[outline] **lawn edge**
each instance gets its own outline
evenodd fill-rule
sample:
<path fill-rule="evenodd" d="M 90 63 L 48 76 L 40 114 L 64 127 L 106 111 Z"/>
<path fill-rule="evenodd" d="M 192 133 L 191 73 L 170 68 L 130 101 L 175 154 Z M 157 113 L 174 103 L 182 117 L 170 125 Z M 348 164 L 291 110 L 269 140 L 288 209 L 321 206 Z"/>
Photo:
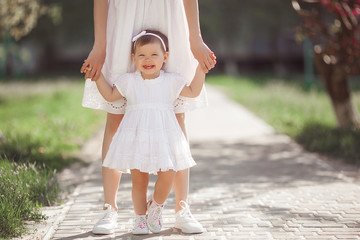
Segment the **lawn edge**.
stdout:
<path fill-rule="evenodd" d="M 81 190 L 81 184 L 87 180 L 91 172 L 93 172 L 95 167 L 101 167 L 101 151 L 103 132 L 103 126 L 85 142 L 81 148 L 77 156 L 84 162 L 90 165 L 87 166 L 81 165 L 75 163 L 65 168 L 57 174 L 61 192 L 62 191 L 66 193 L 62 197 L 64 203 L 59 206 L 55 206 L 43 207 L 40 211 L 48 216 L 47 219 L 34 224 L 30 224 L 26 226 L 29 229 L 36 229 L 30 231 L 30 233 L 23 235 L 18 238 L 14 238 L 13 240 L 31 240 L 35 239 L 50 240 L 63 220 L 73 204 L 75 199 Z M 75 186 L 69 186 L 69 183 L 75 183 Z"/>

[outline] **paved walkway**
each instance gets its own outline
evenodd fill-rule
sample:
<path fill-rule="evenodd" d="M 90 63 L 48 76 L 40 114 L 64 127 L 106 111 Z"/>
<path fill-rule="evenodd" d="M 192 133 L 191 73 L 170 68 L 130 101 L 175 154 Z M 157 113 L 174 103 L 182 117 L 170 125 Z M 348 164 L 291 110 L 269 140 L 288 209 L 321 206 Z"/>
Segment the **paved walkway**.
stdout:
<path fill-rule="evenodd" d="M 274 132 L 274 130 L 245 109 L 229 100 L 220 92 L 209 86 L 208 91 L 210 107 L 187 114 L 187 123 L 193 155 L 198 164 L 191 171 L 190 201 L 193 214 L 206 227 L 206 233 L 194 235 L 182 234 L 172 229 L 174 222 L 174 194 L 171 194 L 164 212 L 164 228 L 160 234 L 151 234 L 144 236 L 135 236 L 131 234 L 133 212 L 131 201 L 131 184 L 129 175 L 123 175 L 118 193 L 119 213 L 119 227 L 114 235 L 98 236 L 91 234 L 92 226 L 99 216 L 103 201 L 100 161 L 100 149 L 101 137 L 96 138 L 94 143 L 90 148 L 97 149 L 97 156 L 88 156 L 93 162 L 84 174 L 84 182 L 78 186 L 63 209 L 63 213 L 44 239 L 169 239 L 173 240 L 182 239 L 196 240 L 237 239 L 360 239 L 360 189 L 358 180 L 344 176 L 315 155 L 306 152 L 287 137 Z"/>

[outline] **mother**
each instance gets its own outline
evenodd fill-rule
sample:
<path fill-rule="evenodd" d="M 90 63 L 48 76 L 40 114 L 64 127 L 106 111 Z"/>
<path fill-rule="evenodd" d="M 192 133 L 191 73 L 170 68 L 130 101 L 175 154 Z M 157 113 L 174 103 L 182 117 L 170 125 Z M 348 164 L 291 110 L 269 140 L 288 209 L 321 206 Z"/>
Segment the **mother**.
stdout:
<path fill-rule="evenodd" d="M 216 63 L 214 54 L 203 41 L 200 30 L 198 4 L 197 0 L 94 0 L 94 25 L 95 39 L 93 48 L 81 69 L 82 73 L 88 66 L 91 70 L 86 72 L 85 78 L 87 79 L 84 91 L 83 106 L 95 109 L 101 109 L 107 111 L 107 118 L 102 149 L 102 159 L 104 159 L 111 141 L 122 119 L 126 105 L 126 98 L 115 102 L 106 102 L 98 92 L 95 82 L 102 71 L 110 86 L 121 75 L 127 72 L 134 72 L 134 67 L 129 56 L 132 37 L 144 29 L 152 29 L 161 31 L 169 37 L 169 58 L 164 71 L 179 73 L 191 81 L 197 65 L 196 59 L 206 74 Z M 92 230 L 94 234 L 109 234 L 114 232 L 116 226 L 117 212 L 116 196 L 121 176 L 118 171 L 104 167 L 102 167 L 102 172 L 104 195 L 104 217 L 97 222 Z M 189 187 L 189 169 L 175 173 L 174 189 L 176 200 L 175 208 L 176 216 L 175 227 L 186 233 L 198 233 L 203 231 L 201 224 L 193 218 L 187 203 Z M 186 137 L 185 118 L 184 112 L 208 105 L 204 88 L 199 97 L 195 99 L 179 98 L 174 105 L 177 119 Z"/>

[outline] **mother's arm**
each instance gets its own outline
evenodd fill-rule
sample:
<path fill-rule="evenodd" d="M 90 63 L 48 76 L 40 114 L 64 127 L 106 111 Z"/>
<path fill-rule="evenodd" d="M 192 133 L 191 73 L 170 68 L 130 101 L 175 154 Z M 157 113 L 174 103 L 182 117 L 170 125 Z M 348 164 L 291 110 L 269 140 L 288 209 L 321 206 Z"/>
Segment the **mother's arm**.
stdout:
<path fill-rule="evenodd" d="M 200 66 L 204 73 L 208 73 L 208 71 L 214 67 L 216 63 L 216 58 L 214 54 L 203 41 L 201 34 L 199 19 L 198 0 L 183 0 L 184 7 L 188 24 L 189 30 L 190 45 L 192 53 L 199 63 Z"/>
<path fill-rule="evenodd" d="M 86 71 L 85 79 L 90 78 L 94 81 L 98 79 L 101 73 L 101 70 L 105 61 L 106 51 L 106 35 L 108 8 L 108 0 L 94 0 L 94 31 L 95 39 L 93 47 L 88 57 L 84 62 L 81 68 L 80 72 L 83 73 L 88 66 L 92 71 Z"/>

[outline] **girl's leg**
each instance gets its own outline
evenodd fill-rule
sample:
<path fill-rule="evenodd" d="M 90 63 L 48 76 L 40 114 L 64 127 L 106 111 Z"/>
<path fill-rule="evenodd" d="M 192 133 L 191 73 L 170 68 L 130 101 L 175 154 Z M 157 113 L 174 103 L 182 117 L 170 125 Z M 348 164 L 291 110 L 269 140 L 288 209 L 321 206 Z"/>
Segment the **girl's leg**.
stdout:
<path fill-rule="evenodd" d="M 132 186 L 132 198 L 134 209 L 136 215 L 146 215 L 146 210 L 147 210 L 146 206 L 147 202 L 147 191 L 149 180 L 149 175 L 148 173 L 144 173 L 134 169 L 135 170 L 131 170 Z"/>
<path fill-rule="evenodd" d="M 138 235 L 148 234 L 149 230 L 147 226 L 147 218 L 146 214 L 147 210 L 147 189 L 149 181 L 149 173 L 140 172 L 139 170 L 134 169 L 131 170 L 132 186 L 132 200 L 135 213 L 134 225 L 132 233 Z"/>
<path fill-rule="evenodd" d="M 158 178 L 155 184 L 155 188 L 153 196 L 153 198 L 157 204 L 163 204 L 167 198 L 170 192 L 173 185 L 174 180 L 176 172 L 172 170 L 168 170 L 170 171 L 163 172 L 159 171 L 158 174 Z"/>
<path fill-rule="evenodd" d="M 110 204 L 114 210 L 118 210 L 116 202 L 116 197 L 121 175 L 117 170 L 111 169 L 102 166 L 102 174 L 104 194 L 104 199 L 105 203 Z M 112 114 L 108 113 L 107 118 L 104 135 L 102 150 L 102 160 L 103 162 L 108 150 L 108 149 L 113 137 L 116 132 L 119 125 L 124 115 L 122 114 Z"/>
<path fill-rule="evenodd" d="M 187 202 L 187 200 L 189 189 L 189 169 L 184 169 L 186 170 L 179 171 L 176 173 L 174 181 L 174 189 L 176 201 L 175 208 L 175 213 L 182 209 L 179 204 L 181 200 Z M 185 114 L 183 113 L 178 113 L 180 114 L 176 114 L 177 119 L 180 126 L 186 138 L 187 138 L 187 135 L 185 125 Z"/>
<path fill-rule="evenodd" d="M 162 226 L 162 212 L 164 208 L 164 203 L 168 196 L 171 190 L 176 172 L 171 170 L 164 172 L 158 171 L 158 178 L 155 184 L 155 188 L 152 200 L 150 201 L 147 207 L 148 214 L 147 217 L 147 225 L 150 231 L 154 233 L 160 233 Z"/>

